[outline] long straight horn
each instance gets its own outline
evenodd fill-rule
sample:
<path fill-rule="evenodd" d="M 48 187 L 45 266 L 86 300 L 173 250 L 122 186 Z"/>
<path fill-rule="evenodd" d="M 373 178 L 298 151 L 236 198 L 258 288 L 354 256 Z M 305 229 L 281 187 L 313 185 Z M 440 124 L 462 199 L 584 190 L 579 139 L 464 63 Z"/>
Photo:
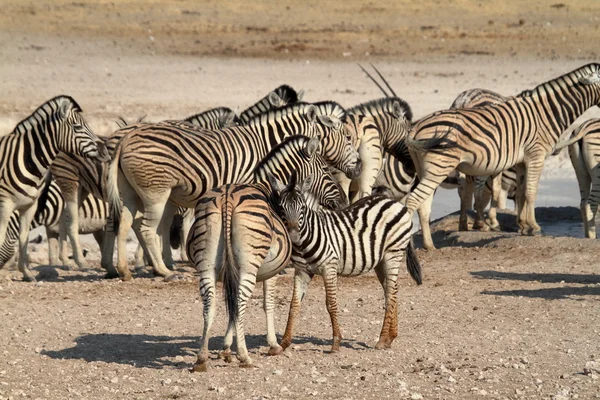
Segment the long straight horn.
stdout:
<path fill-rule="evenodd" d="M 359 64 L 358 65 L 362 70 L 377 86 L 383 93 L 386 97 L 390 97 L 388 93 L 385 90 L 365 69 L 365 68 L 361 67 L 363 66 Z"/>
<path fill-rule="evenodd" d="M 387 81 L 378 70 L 371 62 L 370 64 L 371 66 L 376 72 L 388 88 L 395 97 L 398 97 L 390 85 Z"/>

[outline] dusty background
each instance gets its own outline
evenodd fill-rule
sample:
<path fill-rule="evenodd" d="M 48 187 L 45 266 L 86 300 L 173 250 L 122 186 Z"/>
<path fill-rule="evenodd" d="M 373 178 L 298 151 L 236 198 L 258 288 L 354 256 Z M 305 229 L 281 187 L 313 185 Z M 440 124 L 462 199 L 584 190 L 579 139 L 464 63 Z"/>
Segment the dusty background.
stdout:
<path fill-rule="evenodd" d="M 339 296 L 344 345 L 339 355 L 327 354 L 331 335 L 321 280 L 315 279 L 307 297 L 293 348 L 280 358 L 266 358 L 260 284 L 248 315 L 248 344 L 258 369 L 242 370 L 215 359 L 208 374 L 189 374 L 203 322 L 193 270 L 183 263 L 179 268 L 188 280 L 166 285 L 142 268 L 133 282 L 103 281 L 99 270 L 69 272 L 47 266 L 47 244 L 31 245 L 31 260 L 42 281 L 36 285 L 22 283 L 15 269 L 0 269 L 0 398 L 336 398 L 470 399 L 475 398 L 589 399 L 600 397 L 599 241 L 564 237 L 523 238 L 508 234 L 455 233 L 456 217 L 451 216 L 438 223 L 434 239 L 441 250 L 419 253 L 425 272 L 424 286 L 416 287 L 405 275 L 400 283 L 400 334 L 391 351 L 373 351 L 383 316 L 383 294 L 374 276 L 341 280 Z M 62 92 L 79 100 L 97 133 L 110 134 L 119 115 L 131 120 L 146 114 L 148 119 L 179 118 L 219 105 L 242 109 L 283 82 L 306 90 L 306 100 L 333 99 L 347 106 L 381 96 L 355 64 L 374 62 L 412 107 L 416 117 L 448 106 L 460 91 L 480 86 L 510 95 L 598 59 L 600 2 L 530 1 L 526 2 L 450 1 L 305 2 L 177 1 L 0 1 L 0 132 L 7 133 L 43 101 Z M 561 234 L 579 231 L 578 212 L 575 208 L 537 209 L 544 230 Z M 280 333 L 285 325 L 291 285 L 290 273 L 278 282 L 277 327 Z M 575 179 L 563 156 L 550 160 L 544 176 Z M 221 346 L 224 327 L 224 307 L 219 304 L 211 349 Z M 92 265 L 100 265 L 97 247 L 87 240 Z M 572 204 L 578 205 L 578 192 L 570 185 Z M 505 214 L 503 221 L 507 226 L 514 218 Z"/>

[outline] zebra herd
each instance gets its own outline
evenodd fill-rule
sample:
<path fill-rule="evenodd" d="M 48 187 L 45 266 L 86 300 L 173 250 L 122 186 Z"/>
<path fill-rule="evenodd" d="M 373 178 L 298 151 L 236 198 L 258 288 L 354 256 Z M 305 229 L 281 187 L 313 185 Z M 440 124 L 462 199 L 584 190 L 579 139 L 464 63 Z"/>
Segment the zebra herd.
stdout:
<path fill-rule="evenodd" d="M 338 351 L 342 337 L 337 318 L 337 275 L 354 276 L 374 270 L 385 292 L 385 316 L 377 348 L 388 348 L 397 335 L 397 279 L 403 257 L 411 277 L 420 285 L 423 273 L 412 244 L 412 214 L 419 212 L 425 249 L 434 249 L 429 223 L 433 195 L 438 186 L 458 187 L 461 201 L 460 230 L 468 230 L 466 212 L 474 203 L 477 214 L 475 229 L 499 229 L 495 209 L 504 207 L 502 191 L 515 200 L 520 234 L 533 235 L 541 232 L 534 215 L 534 202 L 545 158 L 567 146 L 580 185 L 582 218 L 586 237 L 595 238 L 595 218 L 600 198 L 600 118 L 583 123 L 565 140 L 562 135 L 584 111 L 600 103 L 600 64 L 589 64 L 510 98 L 488 90 L 474 89 L 461 93 L 450 108 L 414 121 L 410 107 L 375 69 L 390 92 L 369 75 L 386 96 L 346 109 L 334 101 L 302 102 L 303 94 L 284 84 L 238 115 L 228 107 L 220 107 L 176 121 L 120 123 L 119 129 L 107 138 L 96 137 L 84 120 L 80 106 L 67 95 L 48 100 L 0 141 L 0 267 L 15 258 L 15 243 L 19 244 L 18 268 L 27 282 L 36 280 L 27 265 L 28 234 L 31 227 L 46 226 L 51 264 L 69 264 L 66 237 L 71 241 L 74 263 L 80 268 L 88 268 L 79 240 L 80 233 L 94 233 L 102 251 L 102 265 L 108 278 L 132 279 L 126 249 L 126 237 L 132 228 L 140 243 L 135 262 L 148 264 L 167 281 L 176 280 L 171 245 L 172 232 L 181 230 L 182 251 L 199 273 L 199 286 L 204 305 L 204 330 L 195 370 L 206 371 L 209 356 L 208 341 L 214 316 L 217 281 L 222 280 L 229 318 L 222 356 L 230 361 L 234 330 L 237 338 L 237 356 L 243 366 L 252 365 L 244 339 L 244 313 L 257 281 L 263 281 L 267 336 L 271 355 L 279 354 L 291 343 L 294 325 L 308 284 L 315 274 L 323 276 L 333 332 L 332 351 Z M 288 265 L 294 266 L 294 286 L 287 326 L 280 345 L 275 337 L 273 289 L 279 272 Z M 483 211 L 491 200 L 488 225 Z M 116 242 L 117 266 L 112 261 Z"/>

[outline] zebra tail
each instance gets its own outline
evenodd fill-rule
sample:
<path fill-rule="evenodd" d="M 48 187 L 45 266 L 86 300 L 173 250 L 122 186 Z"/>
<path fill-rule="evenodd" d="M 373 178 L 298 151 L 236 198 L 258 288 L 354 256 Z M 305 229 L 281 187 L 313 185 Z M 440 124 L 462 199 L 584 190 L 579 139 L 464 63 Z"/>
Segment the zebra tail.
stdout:
<path fill-rule="evenodd" d="M 417 284 L 420 285 L 422 284 L 422 269 L 414 248 L 412 238 L 411 239 L 406 249 L 406 262 L 408 271 Z"/>
<path fill-rule="evenodd" d="M 119 228 L 122 208 L 122 205 L 118 185 L 118 176 L 119 164 L 121 149 L 121 145 L 120 141 L 114 152 L 113 159 L 110 163 L 107 180 L 107 186 L 109 209 L 109 215 L 112 219 L 113 225 L 113 232 L 118 232 Z"/>
<path fill-rule="evenodd" d="M 172 223 L 170 227 L 170 244 L 173 249 L 178 249 L 182 244 L 182 234 L 183 218 L 184 218 L 182 214 L 176 214 L 173 218 Z"/>
<path fill-rule="evenodd" d="M 582 139 L 582 138 L 585 134 L 584 126 L 589 124 L 582 123 L 573 131 L 571 139 L 566 140 L 559 143 L 555 145 L 552 155 L 558 155 L 562 148 L 569 146 L 572 144 L 577 142 Z"/>
<path fill-rule="evenodd" d="M 454 148 L 457 146 L 457 143 L 448 137 L 450 133 L 450 130 L 445 133 L 440 135 L 435 135 L 434 137 L 427 139 L 415 139 L 408 136 L 406 140 L 407 145 L 414 150 L 422 152 L 434 150 L 442 150 Z"/>
<path fill-rule="evenodd" d="M 228 316 L 229 320 L 229 324 L 236 324 L 239 314 L 238 302 L 239 284 L 240 279 L 239 272 L 240 271 L 232 246 L 231 227 L 233 216 L 233 210 L 229 201 L 225 201 L 225 209 L 222 215 L 222 228 L 221 232 L 222 236 L 219 247 L 223 250 L 221 267 L 223 272 L 223 289 Z"/>

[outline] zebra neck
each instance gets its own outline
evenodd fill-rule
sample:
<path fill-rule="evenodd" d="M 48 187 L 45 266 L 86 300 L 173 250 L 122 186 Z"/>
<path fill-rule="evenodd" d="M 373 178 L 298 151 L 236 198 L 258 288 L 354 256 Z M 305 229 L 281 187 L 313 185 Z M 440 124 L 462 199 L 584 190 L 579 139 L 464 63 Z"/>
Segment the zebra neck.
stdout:
<path fill-rule="evenodd" d="M 45 120 L 36 125 L 31 127 L 24 132 L 20 134 L 19 141 L 23 148 L 24 162 L 24 166 L 28 173 L 40 179 L 45 175 L 53 161 L 59 152 L 58 148 L 58 144 L 53 134 L 58 125 L 58 121 Z"/>

